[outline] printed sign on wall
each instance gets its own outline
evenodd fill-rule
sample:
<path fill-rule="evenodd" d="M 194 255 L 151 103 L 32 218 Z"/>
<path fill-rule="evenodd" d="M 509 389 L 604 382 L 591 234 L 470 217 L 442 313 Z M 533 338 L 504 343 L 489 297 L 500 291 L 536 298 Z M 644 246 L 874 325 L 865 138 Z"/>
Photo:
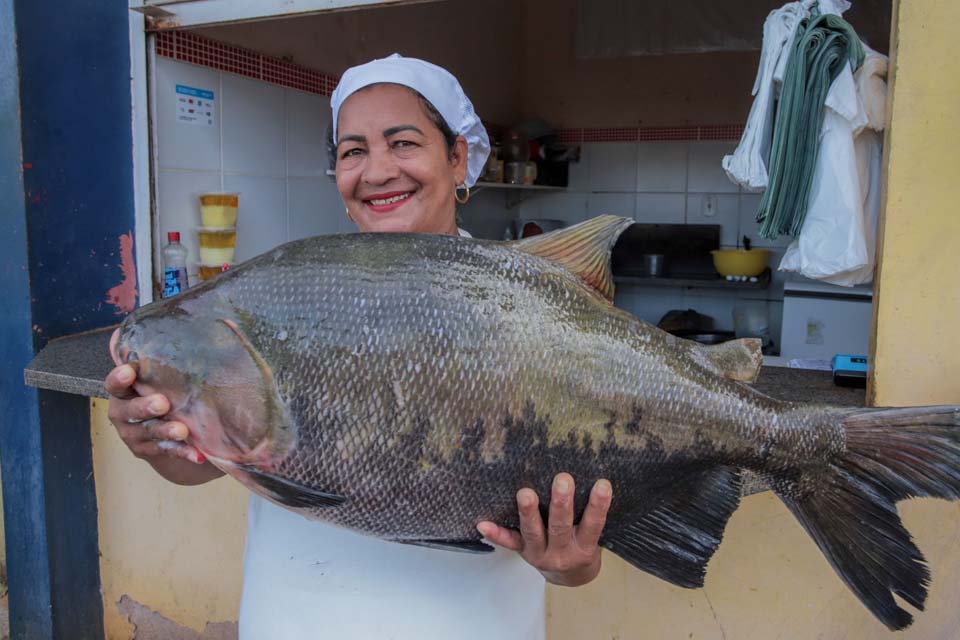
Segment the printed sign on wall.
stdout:
<path fill-rule="evenodd" d="M 215 123 L 215 97 L 212 91 L 176 84 L 177 112 L 177 122 L 181 123 L 213 127 Z"/>

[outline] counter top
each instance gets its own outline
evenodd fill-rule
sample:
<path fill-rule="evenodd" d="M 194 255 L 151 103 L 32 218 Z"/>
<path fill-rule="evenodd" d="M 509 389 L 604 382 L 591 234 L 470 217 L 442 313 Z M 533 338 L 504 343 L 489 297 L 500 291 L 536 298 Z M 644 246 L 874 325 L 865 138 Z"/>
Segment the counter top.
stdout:
<path fill-rule="evenodd" d="M 109 342 L 111 334 L 116 327 L 107 328 L 61 338 L 50 341 L 33 360 L 24 371 L 25 384 L 38 388 L 91 397 L 108 398 L 102 382 L 114 365 L 109 353 Z"/>
<path fill-rule="evenodd" d="M 113 327 L 53 340 L 37 355 L 24 372 L 25 384 L 39 388 L 92 397 L 107 398 L 102 380 L 113 367 L 108 348 Z M 830 372 L 763 366 L 758 380 L 753 386 L 758 390 L 775 398 L 792 401 L 813 402 L 846 406 L 865 406 L 865 390 L 834 386 Z M 747 495 L 766 490 L 768 486 L 758 477 L 746 471 L 743 483 L 743 494 Z"/>

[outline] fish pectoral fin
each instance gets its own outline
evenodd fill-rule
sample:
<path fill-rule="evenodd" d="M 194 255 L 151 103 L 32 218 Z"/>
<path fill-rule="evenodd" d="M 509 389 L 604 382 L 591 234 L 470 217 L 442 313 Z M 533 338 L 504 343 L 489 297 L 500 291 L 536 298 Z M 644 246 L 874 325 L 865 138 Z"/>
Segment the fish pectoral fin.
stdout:
<path fill-rule="evenodd" d="M 238 465 L 237 469 L 248 475 L 258 486 L 262 488 L 267 496 L 279 504 L 295 508 L 336 507 L 347 501 L 345 496 L 319 490 L 278 476 L 261 470 L 251 465 Z"/>
<path fill-rule="evenodd" d="M 757 338 L 742 338 L 715 345 L 697 345 L 700 352 L 712 368 L 724 377 L 734 380 L 751 383 L 757 380 L 763 360 L 762 351 L 762 341 Z"/>
<path fill-rule="evenodd" d="M 404 544 L 442 550 L 470 553 L 489 553 L 494 551 L 494 547 L 479 540 L 435 539 L 425 539 L 423 540 L 394 540 L 397 542 Z"/>
<path fill-rule="evenodd" d="M 614 289 L 610 260 L 611 251 L 621 233 L 634 223 L 633 219 L 609 215 L 602 215 L 574 226 L 516 241 L 513 245 L 515 249 L 558 263 L 566 268 L 610 302 L 613 303 Z"/>
<path fill-rule="evenodd" d="M 740 473 L 737 468 L 719 467 L 699 474 L 676 484 L 653 498 L 649 509 L 642 512 L 636 519 L 605 534 L 601 539 L 601 544 L 638 568 L 675 585 L 688 588 L 703 587 L 707 563 L 719 545 L 728 519 L 738 506 L 740 495 Z"/>

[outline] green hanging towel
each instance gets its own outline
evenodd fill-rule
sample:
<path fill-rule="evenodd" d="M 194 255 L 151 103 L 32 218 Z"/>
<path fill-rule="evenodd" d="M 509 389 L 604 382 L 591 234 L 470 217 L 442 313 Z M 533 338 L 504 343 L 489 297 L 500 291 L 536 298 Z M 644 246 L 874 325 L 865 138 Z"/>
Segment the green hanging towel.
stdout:
<path fill-rule="evenodd" d="M 757 213 L 757 221 L 761 223 L 759 232 L 762 237 L 772 239 L 782 234 L 798 235 L 806 213 L 819 148 L 820 132 L 824 115 L 824 105 L 830 86 L 848 61 L 855 72 L 866 56 L 861 41 L 849 23 L 834 14 L 815 14 L 799 23 L 788 62 L 777 108 L 770 155 L 768 184 Z"/>

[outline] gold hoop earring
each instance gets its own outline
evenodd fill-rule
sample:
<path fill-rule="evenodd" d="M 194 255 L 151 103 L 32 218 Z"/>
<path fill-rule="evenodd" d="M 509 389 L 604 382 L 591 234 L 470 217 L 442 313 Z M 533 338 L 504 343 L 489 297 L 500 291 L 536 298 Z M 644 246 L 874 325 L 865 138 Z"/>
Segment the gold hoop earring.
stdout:
<path fill-rule="evenodd" d="M 464 184 L 455 187 L 455 198 L 457 202 L 463 205 L 467 204 L 469 200 L 471 195 L 469 187 Z M 465 190 L 465 194 L 461 198 L 460 191 L 461 187 Z"/>

